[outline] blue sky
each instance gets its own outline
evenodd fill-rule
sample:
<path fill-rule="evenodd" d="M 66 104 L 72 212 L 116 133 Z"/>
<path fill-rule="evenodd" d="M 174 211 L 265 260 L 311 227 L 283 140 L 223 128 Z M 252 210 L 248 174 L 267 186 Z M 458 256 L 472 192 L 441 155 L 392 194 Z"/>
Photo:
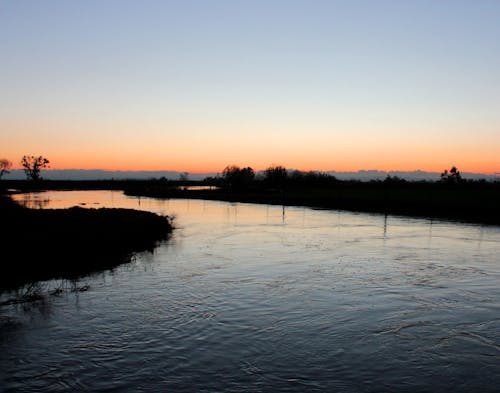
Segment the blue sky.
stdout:
<path fill-rule="evenodd" d="M 0 85 L 3 93 L 0 97 L 0 144 L 6 149 L 1 154 L 15 158 L 26 153 L 46 154 L 59 167 L 103 167 L 109 169 L 140 169 L 217 170 L 229 163 L 261 167 L 274 162 L 303 169 L 437 169 L 454 164 L 470 171 L 494 171 L 499 169 L 500 127 L 500 1 L 296 1 L 3 1 L 0 5 Z"/>

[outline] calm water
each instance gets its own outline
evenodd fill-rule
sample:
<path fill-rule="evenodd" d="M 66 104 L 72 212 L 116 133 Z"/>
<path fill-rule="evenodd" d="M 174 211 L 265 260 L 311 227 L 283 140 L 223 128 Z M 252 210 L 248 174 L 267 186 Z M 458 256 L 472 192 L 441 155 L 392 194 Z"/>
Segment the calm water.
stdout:
<path fill-rule="evenodd" d="M 85 292 L 66 290 L 58 295 L 47 295 L 45 301 L 0 307 L 0 390 L 45 391 L 90 390 L 115 391 L 229 391 L 233 392 L 310 391 L 407 391 L 498 391 L 500 384 L 500 228 L 343 212 L 272 206 L 188 200 L 163 200 L 128 198 L 117 192 L 102 191 L 96 192 L 54 192 L 16 197 L 26 204 L 38 207 L 66 207 L 84 203 L 88 207 L 132 207 L 176 216 L 177 228 L 171 240 L 159 246 L 153 254 L 139 254 L 134 262 L 83 280 L 77 286 L 89 286 Z"/>

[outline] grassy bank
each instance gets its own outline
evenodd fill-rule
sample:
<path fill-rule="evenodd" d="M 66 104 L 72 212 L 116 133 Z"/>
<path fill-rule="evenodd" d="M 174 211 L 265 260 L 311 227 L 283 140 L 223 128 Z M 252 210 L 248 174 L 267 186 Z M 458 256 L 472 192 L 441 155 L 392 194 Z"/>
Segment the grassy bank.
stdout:
<path fill-rule="evenodd" d="M 21 207 L 5 196 L 0 196 L 0 215 L 2 219 L 0 231 L 0 245 L 1 261 L 0 290 L 14 288 L 27 283 L 54 278 L 74 278 L 99 270 L 111 268 L 121 263 L 129 261 L 134 252 L 153 249 L 159 241 L 167 238 L 172 229 L 169 219 L 152 213 L 127 209 L 86 209 L 80 208 L 36 210 Z"/>

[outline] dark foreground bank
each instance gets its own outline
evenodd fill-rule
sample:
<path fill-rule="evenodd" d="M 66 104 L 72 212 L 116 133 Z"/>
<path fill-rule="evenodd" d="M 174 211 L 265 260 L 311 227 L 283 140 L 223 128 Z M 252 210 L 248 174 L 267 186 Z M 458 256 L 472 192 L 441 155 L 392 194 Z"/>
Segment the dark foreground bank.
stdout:
<path fill-rule="evenodd" d="M 16 204 L 7 196 L 0 196 L 0 214 L 1 218 L 0 239 L 1 267 L 0 290 L 14 288 L 32 282 L 55 278 L 74 278 L 97 271 L 110 268 L 130 260 L 134 252 L 152 250 L 158 242 L 167 238 L 173 228 L 169 219 L 153 213 L 128 209 L 85 209 L 81 208 L 37 210 L 24 208 Z"/>

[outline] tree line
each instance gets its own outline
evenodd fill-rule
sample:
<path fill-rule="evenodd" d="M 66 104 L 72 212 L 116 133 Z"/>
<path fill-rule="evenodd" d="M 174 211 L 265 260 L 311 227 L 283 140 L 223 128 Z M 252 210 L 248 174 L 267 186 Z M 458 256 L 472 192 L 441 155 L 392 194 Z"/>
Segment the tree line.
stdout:
<path fill-rule="evenodd" d="M 212 184 L 228 190 L 241 190 L 246 189 L 253 184 L 258 183 L 268 186 L 278 188 L 282 188 L 287 184 L 292 183 L 298 185 L 324 185 L 336 183 L 338 181 L 335 176 L 323 172 L 315 171 L 311 171 L 305 172 L 297 170 L 289 170 L 280 165 L 271 165 L 261 172 L 257 174 L 252 167 L 240 167 L 236 165 L 230 165 L 225 167 L 223 171 L 215 177 L 209 177 L 205 179 L 206 183 Z"/>
<path fill-rule="evenodd" d="M 316 171 L 308 171 L 290 170 L 280 165 L 271 165 L 261 172 L 257 174 L 252 167 L 240 167 L 236 165 L 227 165 L 222 172 L 215 177 L 209 177 L 205 179 L 206 183 L 212 184 L 228 190 L 241 190 L 249 188 L 251 185 L 256 183 L 277 188 L 282 188 L 286 185 L 305 186 L 328 186 L 342 182 L 334 176 L 326 172 Z M 448 184 L 459 184 L 467 182 L 462 176 L 458 168 L 454 166 L 449 170 L 445 170 L 440 174 L 439 183 Z M 388 175 L 382 182 L 388 184 L 399 184 L 409 182 L 401 177 Z"/>
<path fill-rule="evenodd" d="M 284 166 L 273 164 L 265 169 L 258 177 L 252 167 L 240 167 L 236 165 L 229 165 L 224 168 L 221 175 L 206 178 L 204 182 L 216 185 L 223 188 L 235 190 L 243 189 L 247 188 L 256 180 L 270 186 L 282 187 L 287 183 L 292 183 L 298 185 L 330 185 L 340 181 L 334 176 L 325 172 L 315 171 L 309 171 L 305 172 L 297 170 L 288 170 Z M 41 171 L 49 166 L 50 161 L 43 156 L 24 155 L 20 161 L 22 167 L 28 180 L 36 182 L 42 180 Z M 449 171 L 446 169 L 441 173 L 439 182 L 449 184 L 457 184 L 465 182 L 459 170 L 454 165 Z M 13 163 L 7 159 L 3 158 L 0 161 L 0 181 L 4 175 L 9 173 Z M 405 183 L 405 180 L 396 176 L 392 176 L 388 175 L 384 181 L 386 183 Z M 187 181 L 188 173 L 185 172 L 180 175 L 180 181 Z"/>
<path fill-rule="evenodd" d="M 44 156 L 24 155 L 20 161 L 22 167 L 28 180 L 33 181 L 38 181 L 42 180 L 41 171 L 49 166 L 50 161 L 46 158 Z M 3 158 L 0 161 L 0 179 L 6 174 L 10 173 L 10 169 L 12 168 L 12 162 L 7 159 Z"/>

